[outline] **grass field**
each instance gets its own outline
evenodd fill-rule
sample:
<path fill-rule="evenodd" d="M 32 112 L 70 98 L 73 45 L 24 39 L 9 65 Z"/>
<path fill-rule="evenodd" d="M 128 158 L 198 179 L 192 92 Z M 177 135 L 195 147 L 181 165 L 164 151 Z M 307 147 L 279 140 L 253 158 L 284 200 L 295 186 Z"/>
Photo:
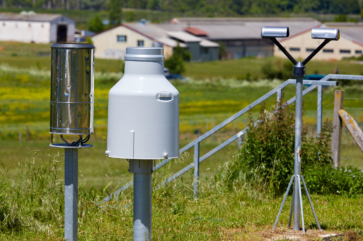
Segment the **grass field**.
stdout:
<path fill-rule="evenodd" d="M 63 163 L 63 152 L 49 147 L 49 55 L 49 45 L 29 45 L 0 42 L 0 46 L 5 46 L 5 51 L 0 51 L 0 165 L 0 210 L 9 201 L 14 209 L 14 215 L 22 215 L 26 219 L 21 219 L 26 228 L 19 230 L 0 227 L 0 240 L 62 240 L 63 230 L 62 188 L 64 172 Z M 213 178 L 227 162 L 232 160 L 237 151 L 237 143 L 233 143 L 201 164 L 201 197 L 197 200 L 192 200 L 192 171 L 188 172 L 175 182 L 164 189 L 155 192 L 153 199 L 153 236 L 155 240 L 261 240 L 270 234 L 270 230 L 281 200 L 265 197 L 260 193 L 243 186 L 232 192 L 227 192 L 221 183 L 213 183 Z M 95 79 L 95 133 L 89 142 L 95 147 L 79 152 L 80 209 L 79 240 L 130 240 L 132 235 L 132 192 L 126 192 L 119 204 L 98 206 L 93 203 L 132 180 L 126 161 L 105 157 L 106 143 L 108 91 L 120 77 L 121 62 L 113 60 L 96 60 Z M 186 63 L 188 82 L 172 82 L 180 93 L 180 148 L 280 84 L 280 80 L 264 81 L 258 66 L 268 61 L 275 65 L 280 59 L 266 59 L 248 59 L 203 63 Z M 363 206 L 362 197 L 319 196 L 313 195 L 314 204 L 324 229 L 345 232 L 349 230 L 363 235 Z M 333 89 L 339 88 L 345 91 L 344 107 L 359 123 L 363 123 L 363 87 L 359 82 L 352 86 L 324 88 L 323 116 L 331 119 L 333 111 Z M 248 121 L 245 115 L 201 143 L 201 156 L 247 125 Z M 345 128 L 343 132 L 342 155 L 342 165 L 352 165 L 363 169 L 363 155 Z M 330 74 L 335 65 L 339 66 L 340 73 L 359 74 L 363 72 L 361 66 L 344 61 L 334 62 L 309 62 L 308 71 Z M 317 97 L 315 90 L 304 97 L 304 122 L 309 125 L 309 135 L 315 135 Z M 154 185 L 158 184 L 166 177 L 192 162 L 193 154 L 192 148 L 181 160 L 173 160 L 170 166 L 154 173 Z M 306 223 L 309 228 L 315 228 L 312 214 L 307 210 Z M 296 93 L 292 85 L 285 89 L 285 99 L 291 98 Z M 284 208 L 281 224 L 287 225 L 288 208 Z M 267 106 L 275 105 L 275 96 L 266 101 Z M 248 72 L 256 81 L 243 80 Z M 30 205 L 27 195 L 37 198 Z M 253 116 L 259 112 L 259 106 L 252 110 Z M 35 185 L 31 186 L 26 180 L 33 180 Z M 42 184 L 37 192 L 37 181 Z M 54 163 L 45 168 L 51 159 Z M 39 172 L 39 177 L 34 176 Z"/>
<path fill-rule="evenodd" d="M 280 65 L 286 60 L 277 58 L 266 58 L 262 59 L 254 58 L 244 58 L 236 60 L 230 60 L 194 63 L 186 63 L 186 71 L 185 76 L 192 77 L 199 80 L 208 78 L 213 79 L 227 79 L 231 78 L 238 79 L 245 79 L 248 73 L 252 79 L 263 79 L 264 77 L 261 71 L 261 66 L 267 62 L 275 66 Z M 0 45 L 5 49 L 0 52 L 0 63 L 5 63 L 11 66 L 21 68 L 33 68 L 46 70 L 50 69 L 50 44 L 27 44 L 12 42 L 0 42 Z M 361 64 L 353 63 L 349 61 L 312 61 L 307 64 L 307 74 L 319 73 L 320 74 L 326 74 L 333 73 L 335 66 L 337 66 L 340 74 L 363 74 L 363 69 Z M 95 66 L 95 71 L 100 72 L 114 72 L 119 73 L 121 70 L 121 61 L 101 59 L 96 59 Z M 28 61 L 31 56 L 32 61 Z"/>
<path fill-rule="evenodd" d="M 286 205 L 282 213 L 278 227 L 275 233 L 270 231 L 282 200 L 278 198 L 271 198 L 247 185 L 236 185 L 232 191 L 228 191 L 220 180 L 214 179 L 214 175 L 202 176 L 200 183 L 200 194 L 197 200 L 193 199 L 192 181 L 191 175 L 187 175 L 181 179 L 153 192 L 153 240 L 263 240 L 287 229 L 289 207 Z M 62 155 L 44 155 L 43 160 L 34 164 L 32 160 L 22 162 L 22 169 L 17 180 L 12 180 L 3 175 L 0 179 L 2 213 L 9 213 L 8 217 L 1 224 L 0 240 L 63 240 L 63 178 L 57 174 L 62 168 Z M 115 187 L 113 184 L 94 189 L 85 189 L 85 180 L 81 171 L 80 174 L 78 232 L 79 240 L 132 240 L 132 191 L 127 191 L 120 197 L 120 201 L 101 204 L 97 203 Z M 336 195 L 326 196 L 312 195 L 314 206 L 323 229 L 327 231 L 344 233 L 345 241 L 361 240 L 363 232 L 363 207 L 362 196 L 354 196 L 349 198 Z M 305 209 L 305 224 L 309 231 L 316 228 L 314 218 L 308 207 L 308 201 L 304 195 L 303 202 Z M 153 184 L 155 188 L 170 172 L 164 169 L 153 174 Z M 28 153 L 28 157 L 32 159 L 34 154 Z M 292 202 L 289 196 L 287 203 Z"/>

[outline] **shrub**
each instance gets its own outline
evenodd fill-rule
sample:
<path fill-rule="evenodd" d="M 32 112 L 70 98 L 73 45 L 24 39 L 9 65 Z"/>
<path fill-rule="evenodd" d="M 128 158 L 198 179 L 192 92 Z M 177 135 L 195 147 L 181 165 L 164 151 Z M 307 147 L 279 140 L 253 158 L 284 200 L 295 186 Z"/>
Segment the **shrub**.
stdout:
<path fill-rule="evenodd" d="M 347 196 L 353 196 L 359 194 L 363 194 L 363 172 L 355 167 L 346 167 L 335 169 L 330 165 L 320 166 L 307 166 L 304 177 L 309 190 L 311 193 L 322 194 L 335 194 Z"/>
<path fill-rule="evenodd" d="M 281 61 L 281 59 L 276 60 L 278 61 L 268 61 L 263 64 L 261 68 L 261 72 L 263 73 L 264 77 L 270 80 L 275 79 L 285 80 L 291 78 L 292 76 L 293 69 L 293 65 L 290 61 L 286 60 L 285 61 Z"/>
<path fill-rule="evenodd" d="M 231 188 L 236 180 L 243 177 L 274 196 L 283 194 L 293 173 L 294 161 L 294 143 L 295 135 L 294 131 L 295 123 L 295 115 L 293 109 L 280 101 L 276 110 L 272 112 L 267 111 L 264 105 L 261 109 L 258 119 L 259 124 L 254 126 L 254 119 L 250 116 L 249 130 L 247 132 L 247 137 L 244 141 L 244 143 L 234 162 L 229 166 L 225 180 L 228 187 Z M 306 169 L 317 166 L 331 166 L 331 153 L 328 145 L 331 137 L 329 123 L 324 123 L 320 137 L 315 138 L 307 136 L 307 129 L 303 128 L 301 153 L 302 167 L 302 173 L 304 174 Z"/>
<path fill-rule="evenodd" d="M 181 48 L 178 43 L 178 45 L 173 51 L 173 55 L 165 61 L 165 67 L 169 69 L 170 73 L 175 74 L 181 74 L 185 72 L 185 68 L 183 60 L 184 56 L 185 57 Z"/>
<path fill-rule="evenodd" d="M 95 15 L 95 17 L 90 20 L 88 26 L 89 24 L 88 29 L 91 31 L 96 33 L 100 32 L 104 30 L 104 28 L 102 20 L 99 15 Z"/>
<path fill-rule="evenodd" d="M 129 11 L 125 12 L 125 18 L 126 22 L 133 22 L 135 19 L 135 13 L 132 11 Z"/>
<path fill-rule="evenodd" d="M 347 22 L 348 20 L 346 15 L 344 14 L 339 14 L 339 15 L 335 17 L 334 22 Z"/>

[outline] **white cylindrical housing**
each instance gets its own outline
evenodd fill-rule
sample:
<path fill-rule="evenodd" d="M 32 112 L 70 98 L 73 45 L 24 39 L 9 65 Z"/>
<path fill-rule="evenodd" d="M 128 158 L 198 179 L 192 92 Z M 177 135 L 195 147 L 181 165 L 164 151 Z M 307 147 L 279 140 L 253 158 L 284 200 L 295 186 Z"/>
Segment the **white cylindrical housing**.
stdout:
<path fill-rule="evenodd" d="M 127 48 L 125 58 L 125 73 L 121 80 L 110 90 L 109 94 L 108 117 L 107 155 L 114 158 L 135 159 L 155 159 L 174 158 L 179 157 L 179 93 L 175 87 L 164 77 L 164 61 L 163 48 L 157 47 L 148 48 L 142 47 L 135 48 Z"/>

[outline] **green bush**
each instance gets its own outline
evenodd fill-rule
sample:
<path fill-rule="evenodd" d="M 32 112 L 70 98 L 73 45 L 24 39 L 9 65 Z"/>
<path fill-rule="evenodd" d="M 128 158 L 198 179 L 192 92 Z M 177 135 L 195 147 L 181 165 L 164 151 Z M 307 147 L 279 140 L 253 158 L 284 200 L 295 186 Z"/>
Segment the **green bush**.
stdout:
<path fill-rule="evenodd" d="M 125 12 L 125 18 L 126 22 L 133 22 L 135 19 L 135 13 L 132 11 L 129 11 Z"/>
<path fill-rule="evenodd" d="M 348 15 L 343 14 L 339 14 L 339 15 L 335 17 L 334 22 L 347 22 L 348 21 L 347 16 Z"/>
<path fill-rule="evenodd" d="M 261 68 L 261 72 L 262 72 L 265 78 L 270 80 L 275 79 L 285 80 L 290 78 L 292 77 L 293 69 L 293 64 L 289 61 L 287 60 L 283 61 L 280 59 L 276 60 L 278 61 L 269 61 L 264 63 Z"/>
<path fill-rule="evenodd" d="M 99 15 L 95 15 L 95 17 L 90 20 L 88 25 L 88 29 L 93 32 L 97 33 L 102 31 L 104 30 L 104 26 L 101 18 Z"/>
<path fill-rule="evenodd" d="M 184 56 L 182 48 L 178 45 L 173 51 L 173 55 L 169 58 L 165 60 L 165 67 L 168 68 L 171 74 L 181 74 L 185 72 L 185 66 L 183 60 Z"/>
<path fill-rule="evenodd" d="M 337 194 L 347 196 L 353 196 L 359 194 L 363 194 L 363 172 L 355 167 L 345 167 L 337 169 L 334 168 L 330 165 L 319 165 L 315 166 L 307 166 L 304 177 L 309 190 L 311 193 L 322 194 Z"/>
<path fill-rule="evenodd" d="M 272 112 L 267 111 L 263 105 L 257 121 L 260 123 L 255 127 L 253 118 L 250 116 L 249 130 L 247 132 L 247 138 L 244 140 L 243 145 L 234 162 L 228 168 L 225 179 L 226 183 L 229 188 L 233 188 L 234 182 L 242 177 L 246 180 L 253 183 L 274 196 L 283 194 L 286 189 L 290 179 L 293 174 L 294 152 L 294 142 L 295 136 L 294 132 L 295 124 L 295 113 L 291 107 L 284 105 L 280 102 L 277 108 Z M 307 136 L 307 129 L 303 127 L 301 152 L 302 168 L 302 173 L 305 174 L 305 170 L 313 166 L 331 166 L 331 153 L 329 147 L 329 143 L 331 136 L 331 129 L 328 123 L 324 123 L 320 137 L 315 138 Z"/>

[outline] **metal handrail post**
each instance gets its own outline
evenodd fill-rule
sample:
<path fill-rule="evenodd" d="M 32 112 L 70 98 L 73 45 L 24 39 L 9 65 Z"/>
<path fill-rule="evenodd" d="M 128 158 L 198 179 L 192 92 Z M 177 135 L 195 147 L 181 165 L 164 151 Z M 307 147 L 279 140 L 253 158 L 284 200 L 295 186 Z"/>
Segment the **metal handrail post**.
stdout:
<path fill-rule="evenodd" d="M 318 87 L 317 104 L 317 136 L 319 136 L 321 132 L 322 128 L 323 110 L 322 106 L 323 98 L 323 86 L 319 85 Z"/>
<path fill-rule="evenodd" d="M 238 136 L 238 149 L 241 149 L 243 141 L 242 138 L 242 136 Z"/>
<path fill-rule="evenodd" d="M 277 105 L 280 103 L 282 95 L 282 89 L 281 89 L 277 91 Z"/>
<path fill-rule="evenodd" d="M 194 146 L 194 198 L 198 198 L 198 193 L 199 175 L 199 167 L 200 161 L 199 163 L 200 151 L 200 144 L 198 141 Z"/>

